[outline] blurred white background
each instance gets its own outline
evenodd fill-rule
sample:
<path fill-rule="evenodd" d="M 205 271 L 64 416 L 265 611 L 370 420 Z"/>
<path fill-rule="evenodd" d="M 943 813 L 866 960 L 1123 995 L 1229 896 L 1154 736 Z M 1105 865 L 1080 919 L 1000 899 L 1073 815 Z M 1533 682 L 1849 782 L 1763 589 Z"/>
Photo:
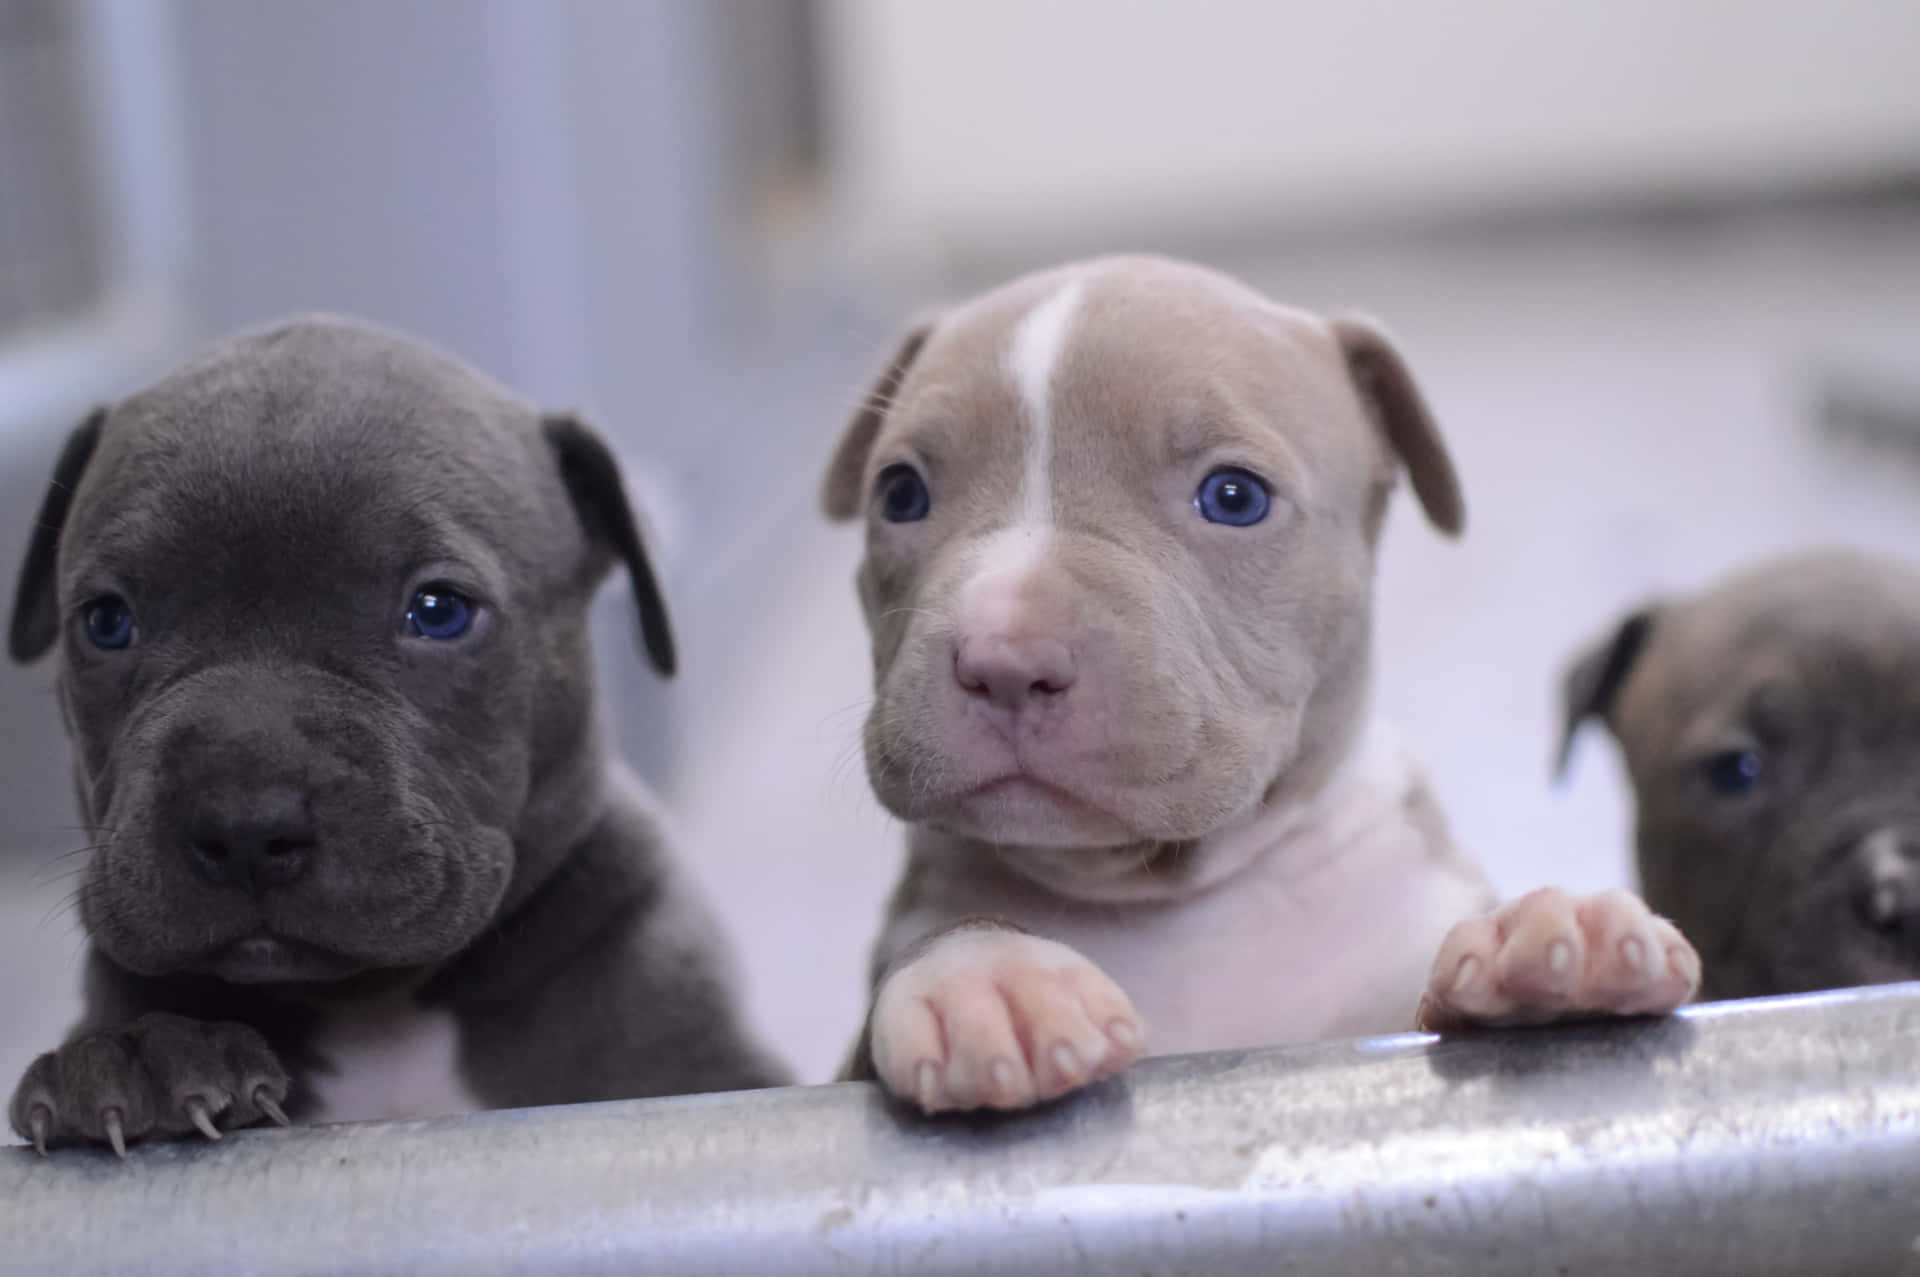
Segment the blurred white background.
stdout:
<path fill-rule="evenodd" d="M 681 679 L 656 686 L 635 655 L 624 585 L 601 598 L 600 657 L 610 727 L 678 812 L 682 860 L 706 883 L 739 948 L 752 1015 L 808 1081 L 826 1079 L 859 1024 L 866 948 L 898 859 L 898 831 L 869 798 L 857 748 L 869 662 L 850 582 L 860 538 L 819 519 L 814 483 L 835 435 L 908 313 L 1030 267 L 1099 250 L 1154 248 L 1223 265 L 1290 303 L 1371 310 L 1397 331 L 1447 430 L 1469 492 L 1468 537 L 1444 543 L 1403 502 L 1382 553 L 1378 703 L 1426 760 L 1461 836 L 1509 893 L 1549 880 L 1585 888 L 1629 882 L 1629 810 L 1611 750 L 1589 743 L 1564 788 L 1550 784 L 1559 667 L 1624 607 L 1786 545 L 1837 540 L 1907 554 L 1920 540 L 1920 439 L 1866 442 L 1830 429 L 1824 399 L 1872 397 L 1895 423 L 1920 411 L 1920 7 L 1902 0 L 1465 0 L 1445 6 L 1298 0 L 327 0 L 0 0 L 0 561 L 13 568 L 65 428 L 215 334 L 292 309 L 354 312 L 442 343 L 544 404 L 584 409 L 614 439 L 649 507 L 686 657 Z M 80 935 L 63 908 L 80 844 L 47 670 L 0 671 L 0 1085 L 60 1036 L 74 1013 Z"/>

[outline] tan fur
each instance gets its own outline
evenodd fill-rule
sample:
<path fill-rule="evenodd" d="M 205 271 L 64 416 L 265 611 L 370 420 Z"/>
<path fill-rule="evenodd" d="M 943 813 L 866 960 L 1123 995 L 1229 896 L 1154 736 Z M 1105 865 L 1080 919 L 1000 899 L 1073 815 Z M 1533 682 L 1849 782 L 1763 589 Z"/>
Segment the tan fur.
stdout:
<path fill-rule="evenodd" d="M 1065 764 L 1115 824 L 1091 815 L 1045 834 L 1103 845 L 1195 839 L 1268 802 L 1308 792 L 1333 768 L 1357 726 L 1369 651 L 1370 493 L 1391 483 L 1394 458 L 1357 392 L 1332 329 L 1317 317 L 1276 307 L 1223 277 L 1149 258 L 1098 263 L 1054 390 L 1054 550 L 1033 590 L 1044 606 L 1072 616 L 1083 649 L 1100 662 L 1104 683 Z M 862 490 L 895 461 L 921 463 L 942 503 L 926 523 L 896 527 L 873 519 L 859 585 L 874 637 L 878 697 L 867 731 L 868 766 L 885 805 L 906 820 L 938 816 L 965 832 L 1005 823 L 997 800 L 959 797 L 983 778 L 944 748 L 953 687 L 942 666 L 955 598 L 987 540 L 1008 524 L 1022 472 L 1021 402 L 1001 366 L 1009 330 L 1060 278 L 1055 271 L 1023 280 L 943 316 L 902 378 L 865 459 Z M 1276 484 L 1276 511 L 1256 529 L 1214 528 L 1191 516 L 1192 487 L 1221 459 L 1248 465 Z M 849 429 L 849 444 L 872 430 L 866 413 Z"/>
<path fill-rule="evenodd" d="M 1138 1051 L 1136 1007 L 1161 1052 L 1282 1042 L 1410 1027 L 1430 961 L 1453 925 L 1493 902 L 1476 866 L 1456 849 L 1414 763 L 1368 712 L 1374 555 L 1386 497 L 1403 463 L 1431 520 L 1450 533 L 1464 522 L 1459 486 L 1434 424 L 1402 361 L 1376 326 L 1280 307 L 1216 272 L 1162 259 L 1129 256 L 1077 264 L 1019 279 L 915 328 L 847 432 L 827 476 L 829 513 L 869 512 L 859 591 L 873 638 L 876 696 L 865 731 L 868 771 L 882 804 L 912 826 L 909 864 L 875 953 L 876 978 L 890 982 L 871 1025 L 881 1077 L 928 1108 L 1031 1102 L 1117 1068 Z M 1246 527 L 1206 521 L 1194 507 L 1201 482 L 1223 466 L 1257 475 L 1272 495 L 1267 517 Z M 895 523 L 882 516 L 875 485 L 900 465 L 922 475 L 932 499 L 925 518 Z M 966 937 L 972 963 L 920 949 L 925 937 L 978 914 L 1033 932 Z M 1082 1044 L 1105 1027 L 1112 1051 L 1053 1068 L 1042 1039 Z M 994 1081 L 991 1062 L 1022 1053 L 1031 1069 Z M 952 1072 L 938 1085 L 917 1052 L 945 1052 Z M 1036 935 L 1064 942 L 1082 958 L 1071 970 Z"/>

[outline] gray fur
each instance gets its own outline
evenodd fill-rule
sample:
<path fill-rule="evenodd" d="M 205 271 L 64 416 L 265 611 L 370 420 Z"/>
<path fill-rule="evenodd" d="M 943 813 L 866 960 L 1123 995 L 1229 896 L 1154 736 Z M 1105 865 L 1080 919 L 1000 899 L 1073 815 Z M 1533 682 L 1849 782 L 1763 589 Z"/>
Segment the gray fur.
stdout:
<path fill-rule="evenodd" d="M 1404 472 L 1429 519 L 1447 535 L 1464 527 L 1465 501 L 1436 424 L 1395 348 L 1374 324 L 1282 307 L 1223 274 L 1169 259 L 1123 255 L 1026 275 L 913 324 L 842 434 L 825 473 L 821 503 L 831 519 L 865 518 L 866 546 L 856 583 L 871 635 L 875 693 L 864 736 L 868 774 L 881 805 L 908 825 L 908 863 L 874 950 L 875 1003 L 848 1067 L 932 1108 L 1021 1103 L 1080 1083 L 1138 1047 L 1127 1018 L 1139 1010 L 1159 1050 L 1194 1050 L 1405 1028 L 1430 962 L 1452 925 L 1493 902 L 1475 864 L 1455 847 L 1416 767 L 1368 713 L 1374 561 L 1389 495 Z M 883 1011 L 884 990 L 911 967 L 944 970 L 935 951 L 956 934 L 978 953 L 992 927 L 1062 947 L 1005 946 L 1033 960 L 991 970 L 977 999 L 959 975 Z M 1203 520 L 1195 502 L 1202 483 L 1222 466 L 1260 476 L 1272 512 L 1242 528 Z M 1019 1050 L 1031 1082 L 984 1091 L 971 1060 L 1002 1052 L 1002 1039 L 1070 1044 L 1086 1069 L 1056 1068 L 1038 1047 Z M 923 477 L 930 496 L 922 516 L 890 519 L 883 489 L 902 469 Z M 962 670 L 977 651 L 1013 653 L 997 691 Z M 921 1061 L 955 1070 L 936 1088 L 918 1087 Z M 1311 970 L 1276 997 L 1273 970 Z M 1072 968 L 1079 1004 L 1048 982 Z M 1014 1009 L 998 1021 L 974 1008 L 998 998 Z M 1111 1048 L 1096 1035 L 1114 1020 L 1124 1025 Z"/>
<path fill-rule="evenodd" d="M 16 660 L 56 649 L 60 706 L 73 739 L 79 808 L 96 844 L 79 899 L 89 937 L 86 1017 L 68 1045 L 37 1062 L 11 1106 L 15 1130 L 32 1135 L 35 1104 L 49 1109 L 54 1140 L 102 1139 L 101 1109 L 118 1104 L 128 1137 L 188 1133 L 177 1074 L 198 1029 L 151 1030 L 155 1012 L 219 1035 L 262 1035 L 289 1111 L 307 1110 L 312 1076 L 339 1066 L 315 1052 L 315 1027 L 373 997 L 450 1012 L 459 1028 L 461 1081 L 487 1107 L 770 1085 L 783 1076 L 738 1025 L 717 943 L 667 858 L 647 800 L 599 741 L 587 609 L 610 566 L 623 559 L 633 581 L 648 653 L 662 673 L 673 668 L 672 636 L 610 453 L 580 422 L 541 415 L 471 370 L 405 339 L 345 321 L 310 317 L 249 332 L 80 426 L 63 457 L 22 572 L 10 638 Z M 433 579 L 450 579 L 482 604 L 468 637 L 441 644 L 402 633 L 411 592 Z M 83 631 L 85 605 L 109 591 L 131 602 L 139 637 L 126 651 L 98 651 Z M 223 828 L 262 823 L 285 836 L 258 855 L 195 864 L 206 821 Z M 230 1105 L 220 1124 L 254 1121 L 253 1086 L 273 1071 L 260 1062 L 247 1077 L 191 1075 L 189 1087 Z"/>

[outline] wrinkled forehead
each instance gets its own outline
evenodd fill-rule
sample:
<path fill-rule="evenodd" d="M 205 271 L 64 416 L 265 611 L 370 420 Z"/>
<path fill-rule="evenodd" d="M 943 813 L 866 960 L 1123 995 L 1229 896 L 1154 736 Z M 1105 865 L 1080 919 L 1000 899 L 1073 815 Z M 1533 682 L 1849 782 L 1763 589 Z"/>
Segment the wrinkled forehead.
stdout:
<path fill-rule="evenodd" d="M 1052 415 L 1063 447 L 1137 450 L 1141 462 L 1154 464 L 1224 448 L 1252 449 L 1299 476 L 1336 468 L 1338 458 L 1354 453 L 1356 401 L 1333 337 L 1317 316 L 1269 303 L 1238 285 L 1206 275 L 1139 275 L 1124 271 L 1087 281 L 1070 335 L 1052 371 Z"/>
<path fill-rule="evenodd" d="M 1787 739 L 1811 733 L 1883 741 L 1920 741 L 1920 611 L 1910 603 L 1857 592 L 1812 591 L 1753 598 L 1712 597 L 1671 608 L 1657 619 L 1641 664 L 1646 674 L 1629 688 L 1629 713 L 1644 726 L 1681 740 L 1736 728 Z"/>
<path fill-rule="evenodd" d="M 1015 436 L 1024 422 L 1025 407 L 1010 362 L 1013 335 L 1023 319 L 1069 275 L 1056 271 L 1022 279 L 975 299 L 943 315 L 903 380 L 875 445 L 878 452 L 905 444 L 937 468 L 940 457 L 963 451 L 988 466 L 997 454 L 1017 457 L 1021 443 Z"/>
<path fill-rule="evenodd" d="M 1275 468 L 1303 473 L 1339 470 L 1343 463 L 1374 461 L 1366 432 L 1354 429 L 1359 408 L 1333 336 L 1317 316 L 1272 304 L 1234 281 L 1195 268 L 1157 263 L 1090 264 L 1025 278 L 944 316 L 906 379 L 881 442 L 910 440 L 937 457 L 963 448 L 974 462 L 1014 478 L 1037 445 L 1059 473 L 1071 473 L 1088 460 L 1152 467 L 1219 448 L 1256 449 Z"/>
<path fill-rule="evenodd" d="M 538 432 L 515 416 L 528 410 L 493 398 L 484 387 L 403 375 L 376 366 L 235 377 L 227 370 L 163 384 L 116 407 L 105 422 L 62 540 L 62 577 L 70 585 L 89 574 L 134 580 L 159 572 L 170 577 L 198 562 L 210 573 L 244 555 L 250 575 L 262 576 L 276 563 L 290 570 L 382 573 L 406 563 L 439 559 L 488 564 L 510 547 L 507 529 L 528 516 L 541 472 L 529 463 Z"/>

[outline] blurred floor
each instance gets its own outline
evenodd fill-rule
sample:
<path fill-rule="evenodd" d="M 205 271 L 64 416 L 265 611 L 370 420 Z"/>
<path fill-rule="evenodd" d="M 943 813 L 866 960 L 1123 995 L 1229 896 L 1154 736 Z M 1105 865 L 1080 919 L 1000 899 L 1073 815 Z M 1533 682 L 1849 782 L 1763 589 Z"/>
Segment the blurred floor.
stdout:
<path fill-rule="evenodd" d="M 1434 536 L 1403 496 L 1389 522 L 1379 589 L 1377 702 L 1424 758 L 1461 837 L 1509 894 L 1549 880 L 1585 890 L 1629 881 L 1629 810 L 1612 751 L 1595 741 L 1577 753 L 1570 784 L 1551 785 L 1558 671 L 1570 652 L 1628 606 L 1661 589 L 1687 589 L 1752 556 L 1808 541 L 1842 541 L 1912 555 L 1920 545 L 1920 460 L 1840 448 L 1809 429 L 1806 401 L 1825 359 L 1906 358 L 1920 348 L 1920 210 L 1881 209 L 1436 239 L 1239 257 L 1222 263 L 1287 302 L 1374 312 L 1400 336 L 1451 441 L 1469 493 L 1469 533 L 1458 545 Z M 741 953 L 752 1015 L 808 1081 L 829 1077 L 858 1026 L 864 1000 L 864 957 L 898 861 L 898 829 L 869 796 L 857 746 L 868 690 L 868 652 L 851 585 L 860 534 L 819 520 L 810 470 L 755 498 L 755 516 L 781 533 L 740 551 L 738 564 L 680 591 L 691 634 L 683 684 L 673 692 L 683 735 L 668 799 L 679 814 L 684 858 L 721 908 Z M 74 1013 L 77 938 L 55 906 L 66 889 L 54 839 L 27 862 L 0 860 L 0 1080 L 56 1039 Z M 841 420 L 789 402 L 770 406 L 824 458 Z M 885 355 L 886 332 L 847 333 L 834 357 L 862 367 Z M 701 615 L 754 616 L 741 632 L 702 632 Z M 761 601 L 735 612 L 703 607 L 722 591 Z"/>

